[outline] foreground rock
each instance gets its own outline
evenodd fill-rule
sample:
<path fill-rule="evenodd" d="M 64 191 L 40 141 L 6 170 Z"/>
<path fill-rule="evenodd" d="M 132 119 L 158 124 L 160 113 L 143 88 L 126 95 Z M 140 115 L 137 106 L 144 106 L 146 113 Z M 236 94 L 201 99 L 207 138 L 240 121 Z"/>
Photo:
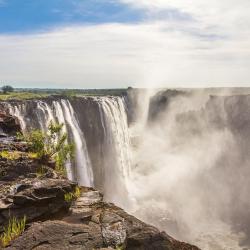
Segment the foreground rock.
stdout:
<path fill-rule="evenodd" d="M 90 189 L 82 188 L 82 195 L 74 204 L 70 210 L 69 214 L 60 220 L 54 220 L 36 223 L 32 224 L 28 230 L 23 233 L 23 235 L 16 239 L 8 249 L 23 249 L 27 250 L 32 249 L 97 249 L 106 247 L 110 247 L 115 250 L 118 246 L 131 250 L 143 249 L 172 250 L 176 249 L 185 250 L 196 250 L 196 247 L 176 241 L 165 233 L 151 226 L 144 223 L 112 204 L 103 202 L 101 194 L 97 191 Z"/>
<path fill-rule="evenodd" d="M 10 217 L 23 218 L 21 217 L 26 216 L 28 222 L 29 222 L 54 218 L 68 211 L 70 204 L 65 201 L 64 196 L 67 193 L 73 191 L 76 184 L 70 182 L 66 180 L 45 178 L 45 179 L 32 178 L 28 179 L 24 179 L 18 182 L 0 183 L 0 232 L 3 231 L 3 227 L 7 225 Z"/>
<path fill-rule="evenodd" d="M 98 249 L 108 247 L 112 249 L 118 249 L 118 245 L 124 249 L 135 250 L 139 249 L 194 250 L 199 249 L 188 244 L 179 242 L 154 227 L 144 223 L 112 204 L 104 202 L 101 193 L 91 188 L 81 188 L 81 196 L 75 201 L 65 199 L 65 194 L 72 193 L 76 190 L 76 184 L 64 178 L 50 167 L 46 166 L 41 167 L 37 161 L 28 157 L 24 147 L 24 152 L 18 152 L 18 157 L 14 159 L 0 158 L 0 169 L 4 169 L 4 173 L 0 179 L 0 233 L 3 232 L 4 226 L 8 225 L 9 219 L 14 217 L 20 219 L 26 216 L 27 222 L 26 231 L 19 237 L 11 242 L 10 246 L 7 249 L 19 250 L 24 249 L 28 250 L 35 249 Z"/>

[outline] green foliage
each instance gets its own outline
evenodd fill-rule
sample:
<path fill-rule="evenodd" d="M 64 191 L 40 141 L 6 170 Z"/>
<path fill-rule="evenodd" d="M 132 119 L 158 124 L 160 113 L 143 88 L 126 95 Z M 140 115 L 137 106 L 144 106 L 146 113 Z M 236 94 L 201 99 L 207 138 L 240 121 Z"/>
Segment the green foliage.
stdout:
<path fill-rule="evenodd" d="M 37 177 L 39 177 L 44 176 L 47 172 L 47 171 L 46 167 L 42 165 L 40 168 L 39 167 L 36 173 Z"/>
<path fill-rule="evenodd" d="M 69 98 L 71 98 L 77 96 L 105 96 L 109 95 L 114 96 L 122 96 L 126 95 L 127 91 L 126 89 L 71 89 L 65 90 L 61 89 L 15 89 L 15 92 L 1 93 L 0 95 L 0 99 L 1 101 L 10 100 L 21 100 L 34 99 L 45 98 L 52 95 L 63 95 Z"/>
<path fill-rule="evenodd" d="M 32 132 L 28 133 L 24 136 L 24 140 L 28 142 L 29 148 L 29 150 L 33 153 L 37 154 L 37 157 L 40 158 L 44 157 L 44 156 L 46 153 L 45 143 L 46 139 L 46 135 L 40 130 L 33 130 Z"/>
<path fill-rule="evenodd" d="M 75 190 L 74 194 L 76 198 L 79 198 L 81 195 L 81 191 L 80 187 L 77 186 L 75 189 Z"/>
<path fill-rule="evenodd" d="M 9 92 L 13 92 L 14 90 L 14 88 L 12 86 L 6 85 L 1 88 L 4 94 L 8 93 Z"/>
<path fill-rule="evenodd" d="M 64 194 L 64 199 L 66 202 L 70 202 L 74 200 L 75 198 L 73 193 L 69 192 L 69 193 Z"/>
<path fill-rule="evenodd" d="M 7 247 L 13 239 L 17 238 L 18 236 L 22 234 L 25 229 L 26 223 L 26 217 L 25 215 L 22 219 L 18 220 L 18 219 L 14 217 L 9 220 L 8 226 L 4 228 L 4 232 L 3 233 L 0 237 L 0 241 L 2 246 L 5 247 Z"/>
<path fill-rule="evenodd" d="M 0 154 L 0 158 L 4 158 L 10 160 L 16 160 L 20 158 L 21 157 L 21 153 L 17 151 L 1 151 Z"/>
<path fill-rule="evenodd" d="M 74 144 L 67 144 L 67 134 L 62 132 L 63 124 L 58 124 L 50 123 L 47 132 L 43 132 L 40 130 L 34 130 L 24 135 L 24 140 L 27 141 L 30 152 L 37 156 L 40 161 L 45 164 L 52 160 L 56 161 L 56 170 L 64 175 L 66 171 L 65 168 L 65 164 L 67 160 L 73 158 L 74 154 Z"/>
<path fill-rule="evenodd" d="M 66 193 L 64 196 L 64 200 L 67 202 L 71 202 L 75 200 L 81 196 L 81 191 L 80 187 L 77 186 L 75 189 L 75 191 L 73 192 Z"/>
<path fill-rule="evenodd" d="M 8 93 L 4 93 L 0 95 L 0 100 L 4 101 L 9 100 L 19 100 L 36 99 L 46 97 L 49 95 L 45 93 L 37 93 L 21 92 L 10 92 Z"/>

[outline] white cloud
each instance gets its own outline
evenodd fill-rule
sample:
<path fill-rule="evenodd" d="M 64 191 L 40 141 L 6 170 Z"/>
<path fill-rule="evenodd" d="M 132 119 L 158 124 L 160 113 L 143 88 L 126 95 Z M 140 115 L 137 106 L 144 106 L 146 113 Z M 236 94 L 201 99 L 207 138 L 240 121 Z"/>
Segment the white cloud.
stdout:
<path fill-rule="evenodd" d="M 183 26 L 175 22 L 152 22 L 134 25 L 112 24 L 77 27 L 70 27 L 41 34 L 0 36 L 0 70 L 1 80 L 21 86 L 36 86 L 53 87 L 53 83 L 59 87 L 80 88 L 126 87 L 130 85 L 145 86 L 206 86 L 210 85 L 233 86 L 250 84 L 249 74 L 250 62 L 250 40 L 249 35 L 241 32 L 238 37 L 230 37 L 226 39 L 214 39 L 208 32 L 208 37 L 204 37 L 199 28 L 194 26 Z"/>
<path fill-rule="evenodd" d="M 188 0 L 153 0 L 155 1 L 147 0 L 120 0 L 120 2 L 124 3 L 136 8 L 141 8 L 147 10 L 148 13 L 152 13 L 174 9 L 181 13 L 185 13 L 193 18 L 194 21 L 192 25 L 202 30 L 203 28 L 205 32 L 208 28 L 219 34 L 224 34 L 235 35 L 240 32 L 248 32 L 250 25 L 250 17 L 249 13 L 250 7 L 250 0 Z"/>

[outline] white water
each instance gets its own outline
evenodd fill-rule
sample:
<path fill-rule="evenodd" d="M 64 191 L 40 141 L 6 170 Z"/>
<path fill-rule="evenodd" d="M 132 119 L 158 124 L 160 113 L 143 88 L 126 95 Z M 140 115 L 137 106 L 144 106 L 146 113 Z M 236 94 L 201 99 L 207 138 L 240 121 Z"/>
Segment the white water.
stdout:
<path fill-rule="evenodd" d="M 62 129 L 63 134 L 64 133 L 68 133 L 66 125 L 66 123 L 63 112 L 62 107 L 58 101 L 53 101 L 52 105 L 53 105 L 55 112 L 55 114 L 57 118 L 57 122 L 61 124 L 65 124 L 64 125 Z M 70 180 L 74 180 L 74 177 L 72 169 L 72 165 L 70 160 L 67 160 L 66 165 L 67 175 L 69 179 Z M 66 143 L 70 142 L 67 139 Z"/>
<path fill-rule="evenodd" d="M 76 148 L 75 157 L 77 169 L 76 170 L 77 174 L 76 176 L 77 180 L 80 185 L 91 186 L 93 186 L 93 174 L 91 164 L 89 158 L 85 139 L 83 133 L 80 128 L 72 107 L 69 101 L 67 100 L 61 100 L 61 102 L 65 116 L 65 120 L 71 129 L 72 134 L 73 134 L 75 146 Z"/>
<path fill-rule="evenodd" d="M 223 129 L 218 128 L 207 121 L 205 106 L 210 96 L 196 96 L 175 98 L 167 109 L 161 113 L 154 123 L 140 126 L 140 130 L 132 128 L 133 132 L 137 132 L 138 142 L 133 149 L 131 181 L 130 188 L 130 196 L 135 198 L 130 202 L 134 205 L 130 211 L 137 217 L 164 230 L 172 236 L 182 241 L 190 242 L 205 250 L 245 250 L 249 249 L 240 245 L 244 237 L 244 233 L 234 230 L 230 221 L 225 219 L 233 215 L 234 200 L 234 194 L 239 188 L 239 196 L 242 196 L 242 202 L 237 206 L 248 209 L 248 199 L 242 195 L 249 180 L 249 176 L 242 177 L 241 184 L 236 174 L 241 162 L 241 155 L 229 124 Z M 215 110 L 209 110 L 214 116 L 218 115 L 220 107 L 216 103 Z M 137 121 L 143 124 L 144 119 Z M 239 187 L 233 185 L 238 182 Z M 236 178 L 230 174 L 235 173 Z M 249 169 L 249 164 L 244 168 Z"/>
<path fill-rule="evenodd" d="M 8 104 L 9 113 L 17 117 L 19 120 L 23 131 L 29 131 L 30 129 L 37 128 L 35 123 L 34 123 L 33 119 L 37 121 L 37 126 L 45 132 L 47 129 L 50 122 L 57 122 L 65 124 L 62 131 L 73 135 L 73 141 L 75 144 L 75 164 L 69 162 L 66 164 L 68 179 L 77 181 L 80 185 L 89 186 L 93 186 L 93 176 L 91 163 L 89 159 L 86 143 L 84 135 L 79 126 L 77 119 L 70 103 L 68 100 L 62 100 L 58 101 L 53 101 L 53 103 L 50 107 L 45 101 L 35 101 L 36 107 L 32 110 L 28 110 L 26 106 L 29 103 L 19 104 Z M 75 165 L 75 169 L 72 168 Z M 31 104 L 34 105 L 34 102 Z"/>
<path fill-rule="evenodd" d="M 129 204 L 127 203 L 128 193 L 128 184 L 130 172 L 130 162 L 131 158 L 130 153 L 130 139 L 129 135 L 128 126 L 127 116 L 125 108 L 125 102 L 123 98 L 117 97 L 103 97 L 101 98 L 96 98 L 95 101 L 98 102 L 99 110 L 101 118 L 102 127 L 105 135 L 105 142 L 103 146 L 104 153 L 105 157 L 104 166 L 104 180 L 105 178 L 104 190 L 105 198 L 110 201 L 115 202 L 121 206 L 125 207 Z"/>

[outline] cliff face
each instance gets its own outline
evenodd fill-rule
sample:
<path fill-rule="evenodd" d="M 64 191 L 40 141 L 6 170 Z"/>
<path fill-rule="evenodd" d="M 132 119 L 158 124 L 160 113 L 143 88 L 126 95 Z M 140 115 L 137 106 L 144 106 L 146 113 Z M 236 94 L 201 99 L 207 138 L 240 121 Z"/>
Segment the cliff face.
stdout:
<path fill-rule="evenodd" d="M 146 224 L 125 212 L 125 211 L 111 203 L 105 203 L 101 193 L 91 188 L 81 187 L 81 192 L 80 196 L 76 201 L 70 200 L 65 200 L 65 193 L 74 192 L 77 184 L 66 179 L 53 169 L 53 165 L 49 166 L 41 166 L 39 162 L 29 156 L 27 145 L 23 142 L 15 140 L 12 136 L 5 140 L 0 140 L 0 147 L 5 149 L 9 154 L 13 154 L 13 157 L 2 155 L 0 157 L 0 233 L 4 231 L 4 226 L 8 225 L 10 218 L 22 219 L 25 215 L 27 219 L 26 229 L 21 235 L 10 242 L 6 249 L 20 250 L 43 249 L 100 249 L 106 247 L 110 249 L 117 249 L 118 245 L 125 249 L 145 249 L 192 250 L 199 249 L 194 246 L 176 241 L 165 233 L 160 231 L 154 227 Z"/>

